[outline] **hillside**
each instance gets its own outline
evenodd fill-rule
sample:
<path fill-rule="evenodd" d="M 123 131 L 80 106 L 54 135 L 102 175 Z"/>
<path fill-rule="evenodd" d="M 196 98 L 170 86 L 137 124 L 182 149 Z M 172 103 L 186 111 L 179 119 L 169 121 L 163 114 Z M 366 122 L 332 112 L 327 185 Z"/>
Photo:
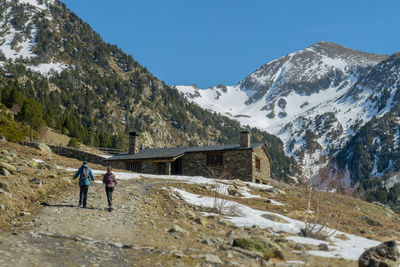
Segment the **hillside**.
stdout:
<path fill-rule="evenodd" d="M 49 0 L 22 0 L 16 1 L 0 0 L 0 8 L 2 15 L 0 19 L 0 88 L 1 102 L 11 109 L 19 110 L 29 98 L 35 99 L 41 107 L 45 124 L 85 144 L 103 147 L 127 148 L 126 130 L 141 131 L 140 143 L 145 147 L 168 147 L 190 145 L 206 145 L 220 143 L 238 143 L 241 126 L 238 122 L 216 113 L 207 111 L 181 97 L 176 89 L 170 87 L 155 77 L 144 67 L 114 45 L 105 43 L 97 33 L 59 1 Z M 284 155 L 281 140 L 263 131 L 252 129 L 254 142 L 268 142 L 267 146 L 271 147 L 271 155 L 277 162 L 273 171 L 276 178 L 285 178 L 296 171 L 296 163 Z M 18 121 L 18 116 L 13 117 Z"/>
<path fill-rule="evenodd" d="M 89 164 L 94 170 L 96 181 L 90 186 L 87 209 L 76 207 L 79 187 L 70 179 L 82 162 L 11 143 L 0 142 L 0 165 L 11 170 L 9 176 L 0 175 L 0 254 L 0 265 L 9 266 L 44 265 L 48 266 L 103 265 L 130 266 L 134 263 L 143 266 L 195 266 L 199 264 L 217 266 L 267 266 L 273 264 L 324 266 L 357 266 L 357 259 L 365 249 L 376 245 L 383 241 L 399 239 L 400 235 L 398 227 L 399 216 L 385 206 L 334 193 L 321 193 L 311 202 L 311 209 L 307 205 L 307 191 L 303 187 L 285 185 L 261 185 L 234 180 L 228 181 L 199 177 L 148 175 L 114 170 L 119 182 L 114 193 L 114 211 L 108 213 L 104 189 L 100 181 L 105 167 Z M 323 240 L 300 236 L 306 215 L 311 221 L 318 217 L 329 218 L 326 230 L 333 234 Z M 339 227 L 336 233 L 329 229 Z"/>

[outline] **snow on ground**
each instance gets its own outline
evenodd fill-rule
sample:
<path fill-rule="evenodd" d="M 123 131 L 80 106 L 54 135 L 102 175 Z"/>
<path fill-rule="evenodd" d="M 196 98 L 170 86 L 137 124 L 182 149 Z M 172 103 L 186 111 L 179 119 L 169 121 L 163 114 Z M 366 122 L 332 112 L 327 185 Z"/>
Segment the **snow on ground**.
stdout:
<path fill-rule="evenodd" d="M 265 211 L 256 210 L 233 201 L 227 201 L 226 205 L 230 210 L 233 205 L 238 216 L 226 216 L 227 219 L 239 226 L 246 226 L 250 227 L 255 225 L 261 228 L 271 228 L 276 232 L 282 231 L 288 233 L 297 234 L 305 226 L 304 222 L 299 221 L 279 214 Z M 308 254 L 322 257 L 339 258 L 343 258 L 349 260 L 357 260 L 362 253 L 368 248 L 379 245 L 381 242 L 365 238 L 358 236 L 337 231 L 335 234 L 341 234 L 346 236 L 348 240 L 344 240 L 334 237 L 334 236 L 330 238 L 333 244 L 333 245 L 325 241 L 297 236 L 290 236 L 286 238 L 296 242 L 305 244 L 318 245 L 322 243 L 328 244 L 330 251 L 322 251 L 316 250 L 308 251 Z M 174 192 L 179 193 L 185 201 L 191 204 L 199 206 L 212 208 L 216 200 L 210 197 L 204 197 L 178 189 L 173 189 Z M 288 223 L 274 222 L 262 216 L 264 214 L 270 214 L 284 219 Z M 327 228 L 326 230 L 332 234 L 335 230 Z"/>
<path fill-rule="evenodd" d="M 35 66 L 26 66 L 33 71 L 38 72 L 44 75 L 48 76 L 55 72 L 61 73 L 63 70 L 68 68 L 68 65 L 60 63 L 45 63 Z"/>
<path fill-rule="evenodd" d="M 194 184 L 208 184 L 213 186 L 212 190 L 224 195 L 229 196 L 228 190 L 227 190 L 230 185 L 230 181 L 217 179 L 207 178 L 200 176 L 188 176 L 166 175 L 156 175 L 144 174 L 121 172 L 117 172 L 113 171 L 117 179 L 121 179 L 123 180 L 144 178 L 157 179 L 162 179 L 180 181 L 187 183 Z M 250 189 L 246 187 L 242 187 L 238 186 L 239 190 L 243 197 L 241 198 L 260 198 L 260 196 L 252 194 L 249 191 Z M 260 184 L 249 182 L 245 182 L 246 185 L 249 186 L 268 189 L 273 187 L 269 185 Z M 107 171 L 103 170 L 92 170 L 95 175 L 102 175 Z M 272 205 L 277 205 L 282 206 L 284 204 L 274 200 L 270 199 Z M 67 170 L 72 172 L 78 170 L 73 168 L 65 168 L 59 166 L 59 168 Z"/>
<path fill-rule="evenodd" d="M 304 222 L 290 218 L 280 214 L 266 211 L 256 210 L 236 202 L 228 200 L 224 200 L 224 204 L 222 208 L 222 212 L 229 213 L 234 210 L 237 216 L 225 216 L 228 220 L 237 225 L 250 227 L 255 225 L 263 229 L 270 228 L 277 232 L 282 231 L 288 233 L 295 234 L 299 233 L 301 229 L 305 227 Z M 348 240 L 344 240 L 331 236 L 331 244 L 325 241 L 297 236 L 290 236 L 286 238 L 296 242 L 305 244 L 318 245 L 322 243 L 328 244 L 330 251 L 322 251 L 316 250 L 308 251 L 308 254 L 323 257 L 343 258 L 350 260 L 357 260 L 360 255 L 368 248 L 379 245 L 380 242 L 358 236 L 337 231 L 335 234 L 345 235 Z M 197 184 L 216 184 L 221 185 L 222 191 L 226 190 L 228 185 L 220 183 L 220 180 L 202 177 L 158 175 L 145 175 L 136 173 L 118 172 L 114 172 L 117 178 L 123 180 L 144 178 L 174 180 Z M 216 202 L 222 199 L 202 196 L 184 191 L 176 188 L 170 189 L 177 193 L 187 202 L 194 205 L 211 208 L 215 206 Z M 262 216 L 267 214 L 276 216 L 286 221 L 288 223 L 280 222 L 275 222 Z M 252 183 L 245 183 L 249 185 L 266 188 L 271 188 L 271 186 Z M 107 171 L 103 170 L 93 170 L 94 175 L 102 175 Z M 70 171 L 78 171 L 74 168 L 70 168 L 58 167 Z M 276 201 L 271 200 L 273 205 L 284 205 Z M 333 229 L 327 228 L 326 231 L 333 233 Z M 95 183 L 101 183 L 102 181 L 96 179 Z M 32 159 L 38 162 L 41 160 Z M 260 197 L 258 196 L 252 195 L 252 197 Z"/>

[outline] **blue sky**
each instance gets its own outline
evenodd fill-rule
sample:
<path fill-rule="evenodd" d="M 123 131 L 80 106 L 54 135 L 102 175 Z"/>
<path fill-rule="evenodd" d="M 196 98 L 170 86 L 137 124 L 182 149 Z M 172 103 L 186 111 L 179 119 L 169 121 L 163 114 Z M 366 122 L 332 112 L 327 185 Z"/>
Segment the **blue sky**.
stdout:
<path fill-rule="evenodd" d="M 70 9 L 93 27 L 105 41 L 117 45 L 147 68 L 160 79 L 171 85 L 176 84 L 180 85 L 195 84 L 204 88 L 220 83 L 234 85 L 264 63 L 301 49 L 320 41 L 328 41 L 337 43 L 353 49 L 380 54 L 391 54 L 400 51 L 400 1 L 395 0 L 377 1 L 366 0 L 362 1 L 285 0 L 278 1 L 256 0 L 93 0 L 62 0 Z"/>

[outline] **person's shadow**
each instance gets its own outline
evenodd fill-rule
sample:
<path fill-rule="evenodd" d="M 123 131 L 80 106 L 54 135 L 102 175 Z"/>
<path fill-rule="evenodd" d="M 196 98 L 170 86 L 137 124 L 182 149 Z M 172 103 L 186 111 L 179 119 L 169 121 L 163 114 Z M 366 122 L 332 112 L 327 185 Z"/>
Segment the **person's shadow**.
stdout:
<path fill-rule="evenodd" d="M 40 204 L 45 207 L 49 207 L 62 208 L 77 208 L 77 206 L 70 204 L 50 204 L 46 202 L 41 202 Z M 99 210 L 103 211 L 104 209 L 97 208 L 93 207 L 87 207 L 84 209 L 95 210 Z"/>

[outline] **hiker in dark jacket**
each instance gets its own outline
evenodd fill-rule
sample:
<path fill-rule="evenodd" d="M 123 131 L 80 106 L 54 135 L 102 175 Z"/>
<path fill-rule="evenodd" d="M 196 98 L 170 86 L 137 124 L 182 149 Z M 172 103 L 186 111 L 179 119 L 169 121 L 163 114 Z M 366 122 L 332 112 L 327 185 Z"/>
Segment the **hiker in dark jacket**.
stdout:
<path fill-rule="evenodd" d="M 105 173 L 103 178 L 103 182 L 105 185 L 105 189 L 107 197 L 109 209 L 110 211 L 113 209 L 112 204 L 112 193 L 114 189 L 114 186 L 118 183 L 115 176 L 112 172 L 112 168 L 110 167 L 107 168 L 107 173 Z"/>
<path fill-rule="evenodd" d="M 83 208 L 86 208 L 87 200 L 88 189 L 90 185 L 90 177 L 94 182 L 94 176 L 92 170 L 88 166 L 87 162 L 85 160 L 82 165 L 78 170 L 72 179 L 76 179 L 79 175 L 79 178 L 80 194 L 78 207 L 82 205 Z"/>

